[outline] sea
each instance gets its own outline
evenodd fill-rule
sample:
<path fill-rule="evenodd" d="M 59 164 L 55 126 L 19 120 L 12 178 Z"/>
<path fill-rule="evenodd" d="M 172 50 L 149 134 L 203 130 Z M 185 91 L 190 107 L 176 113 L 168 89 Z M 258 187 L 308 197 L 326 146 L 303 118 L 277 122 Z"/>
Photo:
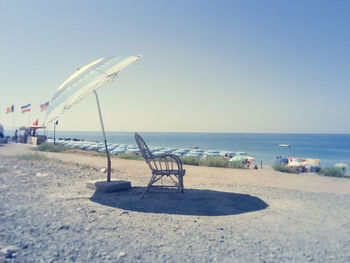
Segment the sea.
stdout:
<path fill-rule="evenodd" d="M 203 150 L 211 150 L 241 152 L 246 152 L 250 156 L 255 157 L 257 161 L 268 165 L 272 165 L 277 156 L 287 157 L 308 158 L 313 158 L 320 159 L 322 167 L 331 167 L 338 163 L 342 162 L 350 165 L 350 134 L 305 134 L 251 133 L 189 133 L 167 132 L 139 132 L 149 146 L 155 146 L 190 149 L 197 147 Z M 90 141 L 103 142 L 103 137 L 101 132 L 75 131 L 58 131 L 56 133 L 56 138 L 73 138 L 82 139 Z M 108 143 L 116 143 L 132 145 L 136 145 L 133 132 L 107 132 L 106 135 Z M 280 147 L 279 144 L 288 144 L 292 147 Z M 54 137 L 51 131 L 47 136 Z"/>

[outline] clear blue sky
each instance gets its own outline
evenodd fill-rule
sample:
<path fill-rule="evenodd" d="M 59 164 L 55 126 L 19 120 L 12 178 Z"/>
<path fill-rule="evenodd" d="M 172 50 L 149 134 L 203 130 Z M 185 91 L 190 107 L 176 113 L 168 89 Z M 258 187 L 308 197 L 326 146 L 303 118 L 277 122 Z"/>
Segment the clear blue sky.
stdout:
<path fill-rule="evenodd" d="M 0 120 L 7 129 L 12 128 L 14 116 L 15 125 L 22 125 L 39 118 L 39 123 L 45 118 L 39 110 L 39 105 L 49 100 L 63 81 L 81 67 L 99 58 L 115 55 L 143 55 L 144 57 L 125 70 L 115 82 L 99 90 L 106 130 L 112 131 L 229 132 L 286 132 L 309 133 L 350 133 L 350 84 L 350 1 L 304 1 L 261 1 L 189 1 L 32 1 L 0 0 L 0 50 L 1 54 L 0 73 Z M 60 119 L 60 130 L 100 130 L 95 98 L 91 96 L 65 113 Z M 19 107 L 32 103 L 31 115 L 20 113 Z M 5 114 L 6 107 L 15 104 L 15 114 Z"/>

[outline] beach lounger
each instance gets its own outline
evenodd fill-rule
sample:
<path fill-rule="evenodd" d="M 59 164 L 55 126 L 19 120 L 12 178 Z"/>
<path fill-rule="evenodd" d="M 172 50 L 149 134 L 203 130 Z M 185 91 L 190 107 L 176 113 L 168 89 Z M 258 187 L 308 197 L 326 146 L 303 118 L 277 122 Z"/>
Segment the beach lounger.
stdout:
<path fill-rule="evenodd" d="M 145 142 L 139 134 L 135 132 L 135 139 L 141 153 L 149 167 L 151 171 L 152 175 L 147 187 L 141 197 L 142 198 L 151 187 L 155 187 L 155 183 L 162 179 L 165 175 L 166 176 L 171 179 L 174 185 L 160 185 L 160 187 L 178 187 L 179 192 L 183 192 L 184 187 L 183 184 L 183 177 L 185 174 L 185 170 L 182 166 L 182 163 L 178 156 L 171 154 L 153 155 Z"/>

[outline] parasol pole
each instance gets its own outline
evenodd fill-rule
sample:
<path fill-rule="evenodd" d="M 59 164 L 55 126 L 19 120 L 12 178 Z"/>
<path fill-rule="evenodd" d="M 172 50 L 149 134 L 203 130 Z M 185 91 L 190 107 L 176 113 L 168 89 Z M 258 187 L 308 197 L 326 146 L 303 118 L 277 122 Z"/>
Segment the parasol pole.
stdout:
<path fill-rule="evenodd" d="M 107 142 L 105 134 L 104 126 L 101 112 L 100 105 L 97 93 L 94 89 L 93 91 L 95 95 L 98 109 L 100 120 L 102 131 L 103 134 L 106 151 L 107 159 L 107 182 L 110 182 L 111 180 L 111 174 L 110 176 L 111 170 L 111 166 L 110 155 L 108 149 Z"/>

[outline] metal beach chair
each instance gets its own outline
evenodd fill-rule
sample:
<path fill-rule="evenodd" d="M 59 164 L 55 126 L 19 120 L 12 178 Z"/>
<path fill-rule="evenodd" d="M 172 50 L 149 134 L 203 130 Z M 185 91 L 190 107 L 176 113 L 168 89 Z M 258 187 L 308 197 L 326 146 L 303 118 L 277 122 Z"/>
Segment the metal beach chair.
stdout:
<path fill-rule="evenodd" d="M 152 173 L 152 176 L 149 182 L 145 191 L 141 196 L 141 199 L 151 187 L 155 187 L 155 183 L 160 180 L 165 176 L 171 179 L 174 185 L 160 185 L 160 187 L 178 187 L 179 192 L 183 192 L 184 187 L 183 184 L 183 177 L 185 174 L 185 169 L 183 169 L 181 161 L 177 155 L 171 154 L 153 155 L 145 142 L 139 134 L 135 132 L 135 139 L 141 153 L 149 167 Z"/>

